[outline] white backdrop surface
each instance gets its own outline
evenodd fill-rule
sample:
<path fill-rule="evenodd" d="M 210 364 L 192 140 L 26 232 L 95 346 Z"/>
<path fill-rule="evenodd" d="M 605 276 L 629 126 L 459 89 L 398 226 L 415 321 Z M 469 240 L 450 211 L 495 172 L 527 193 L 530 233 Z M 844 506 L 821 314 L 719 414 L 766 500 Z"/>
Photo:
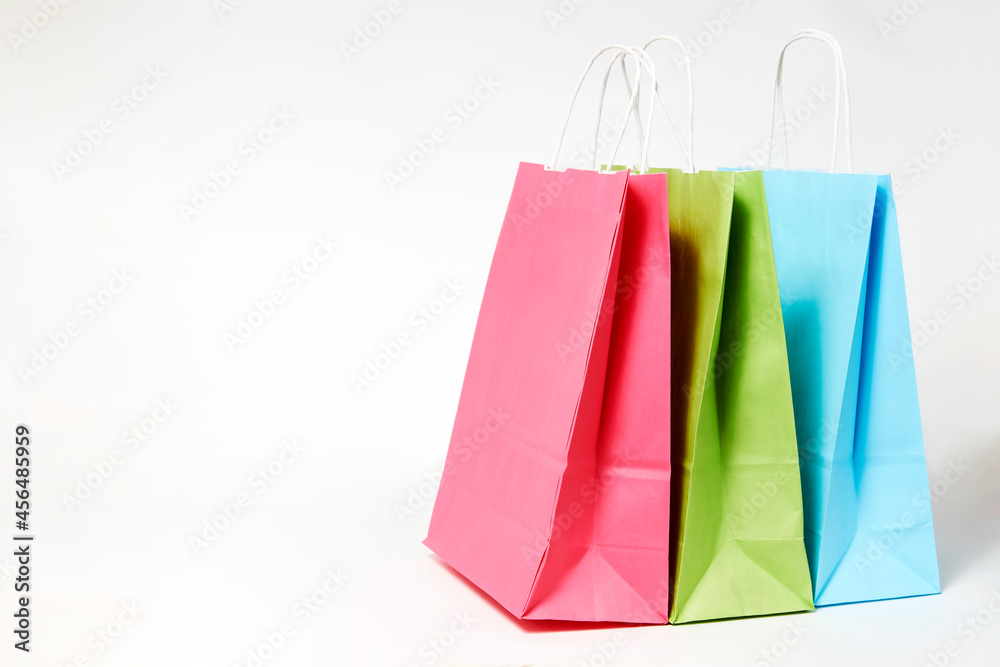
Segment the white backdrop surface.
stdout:
<path fill-rule="evenodd" d="M 0 412 L 10 450 L 3 458 L 0 540 L 13 533 L 13 432 L 19 422 L 33 430 L 33 651 L 13 650 L 13 547 L 0 550 L 1 665 L 185 665 L 990 665 L 1000 648 L 1000 555 L 1000 416 L 997 381 L 1000 370 L 1000 243 L 994 167 L 1000 144 L 1000 7 L 988 2 L 719 0 L 703 3 L 583 0 L 538 2 L 177 0 L 168 3 L 80 0 L 6 0 L 0 7 L 0 183 Z M 850 74 L 857 170 L 891 172 L 897 185 L 901 237 L 916 361 L 930 478 L 942 492 L 933 504 L 943 595 L 823 609 L 816 613 L 672 627 L 627 628 L 518 623 L 447 569 L 421 545 L 449 435 L 488 268 L 518 161 L 549 161 L 578 74 L 593 52 L 608 42 L 637 43 L 670 32 L 695 46 L 697 164 L 707 169 L 758 161 L 767 140 L 774 69 L 784 38 L 806 26 L 838 35 Z M 831 60 L 824 46 L 812 42 L 792 49 L 784 95 L 789 113 L 805 108 L 791 142 L 794 167 L 827 166 L 833 110 Z M 359 391 L 350 379 L 402 332 L 411 343 Z M 661 79 L 681 116 L 684 84 L 667 48 L 656 52 Z M 659 119 L 653 162 L 680 167 L 680 156 Z M 567 140 L 572 149 L 584 145 L 595 105 L 584 103 Z M 419 146 L 435 148 L 409 175 L 387 180 Z M 366 42 L 357 36 L 375 16 L 387 24 Z"/>

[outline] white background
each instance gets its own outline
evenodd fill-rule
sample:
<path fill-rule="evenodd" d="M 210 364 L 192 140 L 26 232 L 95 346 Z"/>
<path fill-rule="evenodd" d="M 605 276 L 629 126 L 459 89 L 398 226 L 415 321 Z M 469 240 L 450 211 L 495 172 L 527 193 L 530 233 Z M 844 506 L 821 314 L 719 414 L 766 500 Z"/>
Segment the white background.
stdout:
<path fill-rule="evenodd" d="M 119 0 L 70 0 L 16 48 L 11 40 L 40 9 L 40 0 L 5 0 L 0 8 L 0 313 L 0 414 L 9 449 L 3 456 L 0 539 L 13 533 L 13 429 L 22 421 L 33 428 L 34 637 L 30 657 L 11 649 L 14 600 L 8 547 L 0 549 L 0 665 L 254 665 L 247 656 L 286 621 L 295 631 L 266 665 L 601 665 L 600 645 L 625 632 L 610 665 L 771 665 L 760 651 L 776 649 L 783 665 L 922 665 L 953 640 L 960 651 L 947 664 L 994 665 L 1000 646 L 1000 618 L 968 637 L 957 627 L 1000 591 L 998 404 L 1000 280 L 986 281 L 971 300 L 954 296 L 1000 248 L 996 195 L 1000 50 L 996 2 L 910 0 L 891 34 L 878 26 L 894 13 L 891 1 L 586 2 L 553 28 L 546 14 L 558 1 L 489 3 L 405 0 L 389 25 L 349 62 L 341 49 L 384 3 L 246 0 L 221 16 L 211 0 L 142 3 Z M 840 37 L 851 79 L 856 168 L 895 176 L 912 330 L 942 310 L 946 319 L 917 349 L 917 367 L 930 478 L 936 483 L 952 463 L 968 469 L 933 506 L 943 595 L 823 609 L 815 614 L 636 629 L 518 623 L 446 569 L 422 546 L 432 501 L 401 518 L 396 510 L 442 465 L 488 268 L 518 161 L 549 161 L 573 87 L 590 55 L 606 42 L 640 43 L 660 32 L 702 43 L 695 59 L 698 163 L 703 168 L 744 164 L 767 138 L 774 66 L 785 37 L 808 26 Z M 790 113 L 806 101 L 812 85 L 832 89 L 831 58 L 823 45 L 805 42 L 789 52 L 785 100 Z M 793 167 L 824 168 L 829 162 L 833 101 L 813 113 L 792 138 Z M 437 127 L 446 129 L 445 142 L 393 192 L 384 176 Z M 357 393 L 349 379 L 402 331 L 413 341 L 370 386 Z M 186 223 L 180 209 L 231 159 L 242 168 L 203 211 Z M 242 492 L 253 502 L 199 554 L 189 540 Z M 286 300 L 233 351 L 224 338 L 275 288 Z M 282 278 L 328 234 L 340 247 L 296 290 Z M 54 165 L 107 117 L 114 129 L 61 180 Z M 338 570 L 349 579 L 304 624 L 292 608 Z M 283 107 L 295 118 L 250 162 L 239 148 Z M 445 121 L 447 110 L 474 92 L 481 76 L 501 85 L 458 127 Z M 449 279 L 462 285 L 460 297 L 423 331 L 410 318 L 438 296 Z M 305 448 L 260 494 L 251 476 L 278 456 L 286 438 Z M 114 104 L 157 65 L 167 75 L 125 119 Z M 681 116 L 683 83 L 666 47 L 658 47 L 659 76 Z M 68 497 L 117 450 L 123 458 L 88 497 L 68 508 Z M 27 379 L 18 371 L 72 323 L 78 333 Z M 92 320 L 80 303 L 97 298 L 121 269 L 132 278 Z M 109 646 L 96 638 L 133 601 L 142 612 Z M 593 124 L 594 103 L 586 101 L 574 122 L 566 147 L 579 149 Z M 653 163 L 682 166 L 660 116 Z M 132 452 L 122 441 L 123 432 L 144 427 L 152 433 Z M 159 398 L 179 406 L 161 424 L 148 421 Z M 455 613 L 473 617 L 469 630 L 448 641 Z M 802 625 L 795 644 L 782 644 L 789 622 Z M 426 648 L 436 637 L 453 645 L 439 654 Z M 934 164 L 915 168 L 912 156 L 926 153 Z"/>

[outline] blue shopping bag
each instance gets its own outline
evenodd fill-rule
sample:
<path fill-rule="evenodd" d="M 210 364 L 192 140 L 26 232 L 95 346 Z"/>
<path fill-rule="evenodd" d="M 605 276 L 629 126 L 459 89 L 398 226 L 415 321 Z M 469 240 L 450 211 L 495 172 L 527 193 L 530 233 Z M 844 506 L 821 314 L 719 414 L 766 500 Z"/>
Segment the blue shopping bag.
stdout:
<path fill-rule="evenodd" d="M 900 350 L 912 350 L 895 204 L 889 175 L 767 170 L 763 174 L 788 352 L 803 491 L 806 544 L 816 606 L 939 593 L 940 588 L 913 356 Z M 826 34 L 807 30 L 792 37 L 785 47 L 800 39 L 821 39 L 833 47 L 838 71 L 838 126 L 840 89 L 843 82 L 850 160 L 850 110 L 846 95 L 846 72 L 838 43 Z M 783 48 L 776 81 L 775 108 L 780 109 Z"/>

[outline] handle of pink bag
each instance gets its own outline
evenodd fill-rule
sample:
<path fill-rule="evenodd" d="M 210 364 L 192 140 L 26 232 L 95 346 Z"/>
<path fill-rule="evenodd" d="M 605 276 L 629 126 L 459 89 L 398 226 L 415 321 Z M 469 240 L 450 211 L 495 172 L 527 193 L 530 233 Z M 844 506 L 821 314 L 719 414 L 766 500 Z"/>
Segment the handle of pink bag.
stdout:
<path fill-rule="evenodd" d="M 797 41 L 805 39 L 814 39 L 826 43 L 832 49 L 834 57 L 836 90 L 835 101 L 836 106 L 834 122 L 833 145 L 830 172 L 835 170 L 838 147 L 842 89 L 844 102 L 847 163 L 849 173 L 853 171 L 852 136 L 850 98 L 846 68 L 840 43 L 831 35 L 817 30 L 807 29 L 796 33 L 788 39 L 781 52 L 778 63 L 772 108 L 771 132 L 768 150 L 767 168 L 771 169 L 771 157 L 774 145 L 774 131 L 776 120 L 780 117 L 783 154 L 786 168 L 789 164 L 787 138 L 784 130 L 785 120 L 782 85 L 784 57 L 789 46 Z"/>
<path fill-rule="evenodd" d="M 555 169 L 558 163 L 571 117 L 581 90 L 590 72 L 599 58 L 609 51 L 616 51 L 624 55 L 631 55 L 635 59 L 637 71 L 644 68 L 651 79 L 655 81 L 655 67 L 642 50 L 621 45 L 613 44 L 604 47 L 596 53 L 588 64 L 581 76 L 568 109 L 554 157 L 550 169 Z M 609 169 L 617 156 L 627 128 L 627 121 L 619 133 L 611 159 L 608 163 Z M 638 85 L 632 94 L 627 110 L 626 119 L 638 98 L 639 88 Z M 651 124 L 655 107 L 651 100 L 648 112 L 647 124 Z M 646 142 L 642 159 L 647 161 L 648 142 Z M 594 166 L 596 169 L 596 158 L 597 142 L 595 137 Z M 603 95 L 600 103 L 603 107 Z"/>

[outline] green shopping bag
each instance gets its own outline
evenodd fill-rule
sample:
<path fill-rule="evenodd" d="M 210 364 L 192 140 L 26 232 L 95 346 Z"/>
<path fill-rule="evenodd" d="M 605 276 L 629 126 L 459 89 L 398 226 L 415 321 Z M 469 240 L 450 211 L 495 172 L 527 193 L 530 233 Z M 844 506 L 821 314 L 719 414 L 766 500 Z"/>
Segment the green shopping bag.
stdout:
<path fill-rule="evenodd" d="M 657 85 L 656 90 L 691 172 L 674 169 L 647 169 L 667 173 L 672 277 L 672 468 L 674 472 L 672 506 L 673 591 L 669 622 L 674 623 L 813 610 L 811 583 L 803 536 L 803 509 L 792 396 L 782 316 L 762 172 L 695 171 L 693 157 L 693 103 L 690 63 L 682 43 L 673 37 L 658 37 L 644 46 L 663 39 L 679 45 L 687 62 L 690 125 L 686 143 Z"/>
<path fill-rule="evenodd" d="M 668 189 L 673 297 L 672 413 L 675 483 L 672 505 L 680 510 L 673 522 L 676 546 L 670 623 L 813 610 L 811 584 L 803 538 L 803 514 L 793 408 L 782 317 L 761 172 L 685 172 L 668 169 Z"/>

